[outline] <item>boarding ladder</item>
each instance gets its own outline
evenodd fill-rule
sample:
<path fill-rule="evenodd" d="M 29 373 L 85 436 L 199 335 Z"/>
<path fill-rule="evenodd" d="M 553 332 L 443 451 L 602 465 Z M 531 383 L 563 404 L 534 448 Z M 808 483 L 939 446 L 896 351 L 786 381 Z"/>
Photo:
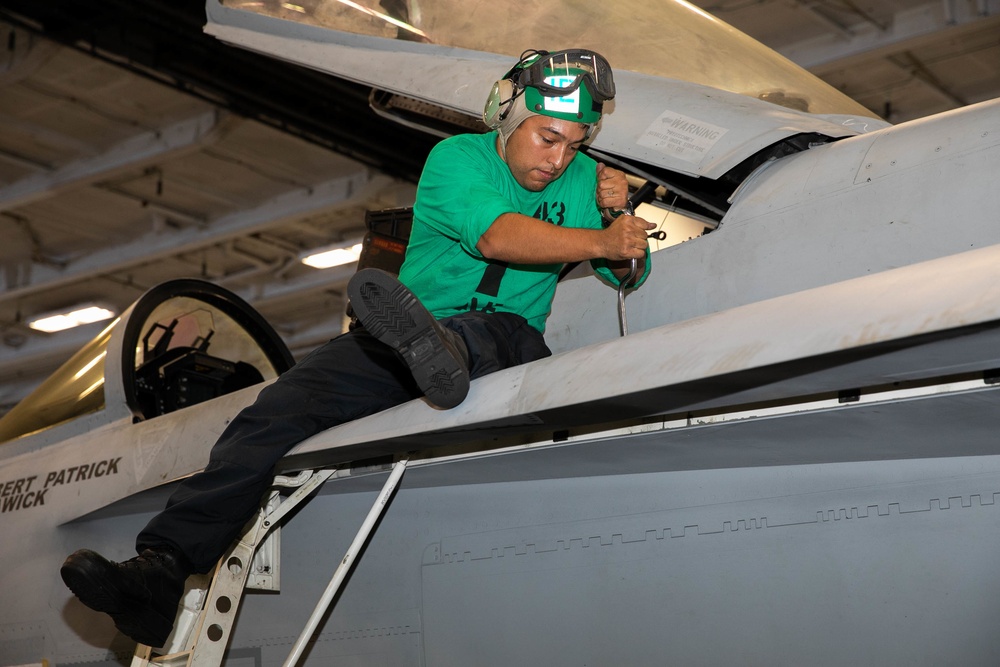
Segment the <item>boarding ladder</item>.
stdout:
<path fill-rule="evenodd" d="M 212 575 L 196 575 L 189 578 L 173 630 L 162 649 L 138 644 L 130 667 L 218 667 L 222 663 L 239 607 L 246 589 L 278 591 L 280 587 L 280 523 L 286 514 L 305 500 L 329 478 L 350 475 L 350 470 L 325 469 L 301 471 L 296 477 L 276 476 L 272 492 L 254 520 L 249 523 L 240 537 L 219 561 Z M 353 564 L 355 559 L 390 500 L 406 467 L 407 459 L 395 461 L 386 482 L 297 641 L 284 665 L 290 667 L 297 664 L 306 646 Z M 283 499 L 279 488 L 294 488 L 293 492 Z"/>

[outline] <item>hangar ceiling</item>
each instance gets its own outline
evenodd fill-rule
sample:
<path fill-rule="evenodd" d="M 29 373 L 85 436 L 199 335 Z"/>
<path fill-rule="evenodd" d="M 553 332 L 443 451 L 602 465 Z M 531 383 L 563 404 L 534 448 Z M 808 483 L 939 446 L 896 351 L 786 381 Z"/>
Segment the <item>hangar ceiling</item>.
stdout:
<path fill-rule="evenodd" d="M 101 329 L 100 323 L 49 335 L 27 328 L 27 318 L 83 302 L 106 303 L 121 311 L 152 285 L 177 277 L 201 277 L 231 289 L 257 307 L 298 357 L 341 330 L 345 284 L 353 268 L 311 269 L 297 261 L 305 251 L 361 236 L 365 210 L 410 205 L 422 161 L 436 139 L 382 120 L 368 109 L 368 92 L 363 87 L 226 46 L 203 34 L 203 0 L 0 0 L 0 357 L 0 415 Z M 801 64 L 892 122 L 901 122 L 1000 96 L 1000 0 L 698 0 L 696 4 Z"/>

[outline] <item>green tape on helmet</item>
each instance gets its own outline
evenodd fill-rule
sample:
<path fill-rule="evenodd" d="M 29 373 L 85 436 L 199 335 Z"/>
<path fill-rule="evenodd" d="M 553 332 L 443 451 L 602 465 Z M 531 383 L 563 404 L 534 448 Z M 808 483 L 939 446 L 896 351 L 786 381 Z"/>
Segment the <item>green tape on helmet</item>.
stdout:
<path fill-rule="evenodd" d="M 588 88 L 583 85 L 577 85 L 575 89 L 567 90 L 558 95 L 543 95 L 538 88 L 528 85 L 524 91 L 524 102 L 527 109 L 532 113 L 588 124 L 600 121 L 603 105 L 595 102 Z M 561 88 L 572 83 L 575 75 L 582 72 L 572 69 L 567 73 L 563 72 L 546 76 L 544 81 L 551 86 Z"/>

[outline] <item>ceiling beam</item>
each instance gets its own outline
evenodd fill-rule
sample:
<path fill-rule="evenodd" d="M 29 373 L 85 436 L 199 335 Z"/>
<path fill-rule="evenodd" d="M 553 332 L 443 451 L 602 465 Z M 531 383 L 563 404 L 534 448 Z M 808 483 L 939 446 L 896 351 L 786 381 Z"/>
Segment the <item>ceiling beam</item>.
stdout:
<path fill-rule="evenodd" d="M 218 140 L 225 125 L 218 111 L 212 110 L 194 117 L 160 128 L 138 134 L 93 157 L 80 159 L 48 172 L 34 174 L 0 188 L 0 211 L 11 210 L 46 198 L 64 190 L 81 187 L 112 178 L 123 171 L 136 169 L 170 157 L 174 157 L 198 150 Z"/>
<path fill-rule="evenodd" d="M 8 285 L 4 276 L 0 281 L 0 304 L 9 303 L 29 295 L 55 289 L 68 284 L 104 276 L 184 253 L 192 252 L 243 236 L 281 226 L 290 219 L 313 215 L 368 201 L 374 194 L 394 184 L 394 180 L 386 176 L 372 174 L 368 169 L 360 168 L 356 172 L 309 187 L 281 194 L 259 206 L 220 217 L 202 226 L 193 226 L 166 233 L 150 233 L 132 242 L 113 246 L 73 261 L 61 267 L 33 264 L 27 284 Z"/>
<path fill-rule="evenodd" d="M 370 88 L 223 43 L 202 31 L 205 22 L 205 0 L 3 0 L 0 4 L 0 19 L 177 89 L 349 157 L 368 166 L 415 183 L 427 155 L 439 138 L 377 116 L 368 106 Z"/>
<path fill-rule="evenodd" d="M 945 102 L 951 105 L 959 107 L 968 105 L 969 101 L 956 94 L 910 51 L 907 51 L 901 54 L 887 58 L 886 60 L 907 73 L 916 80 L 920 82 L 942 97 Z"/>
<path fill-rule="evenodd" d="M 28 32 L 16 29 L 12 26 L 0 25 L 0 38 L 7 47 L 5 53 L 0 54 L 0 86 L 9 86 L 27 78 L 57 53 L 59 47 L 54 43 L 48 40 L 40 38 Z"/>
<path fill-rule="evenodd" d="M 819 76 L 854 66 L 873 59 L 883 58 L 918 48 L 922 45 L 948 38 L 954 39 L 968 32 L 989 29 L 1000 29 L 1000 0 L 980 0 L 973 2 L 966 0 L 933 0 L 922 5 L 894 14 L 884 31 L 867 21 L 852 27 L 852 36 L 846 39 L 842 33 L 829 34 L 788 44 L 775 49 L 782 55 Z"/>

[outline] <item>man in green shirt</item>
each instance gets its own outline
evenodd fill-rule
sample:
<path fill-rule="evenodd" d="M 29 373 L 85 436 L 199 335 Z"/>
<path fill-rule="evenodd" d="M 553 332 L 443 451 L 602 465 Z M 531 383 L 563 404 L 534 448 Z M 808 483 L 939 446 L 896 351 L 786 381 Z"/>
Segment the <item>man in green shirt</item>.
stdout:
<path fill-rule="evenodd" d="M 371 332 L 401 353 L 430 402 L 448 408 L 463 401 L 468 384 L 463 344 L 476 337 L 463 323 L 472 314 L 484 314 L 518 328 L 525 323 L 541 335 L 545 328 L 560 270 L 566 263 L 590 260 L 598 274 L 615 283 L 627 276 L 630 260 L 638 261 L 636 285 L 644 281 L 649 269 L 647 232 L 653 225 L 639 218 L 618 214 L 627 202 L 628 188 L 624 174 L 577 153 L 600 120 L 604 102 L 615 96 L 611 69 L 601 55 L 582 49 L 551 53 L 527 50 L 516 65 L 495 85 L 484 110 L 484 121 L 497 132 L 481 135 L 459 135 L 441 142 L 431 152 L 420 179 L 414 211 L 413 230 L 399 280 L 415 295 L 407 312 L 380 312 L 392 300 L 380 299 L 373 309 L 365 309 L 363 292 L 352 292 L 352 302 Z M 516 355 L 517 348 L 544 348 L 544 341 L 523 331 L 510 359 L 490 359 L 496 340 L 510 330 L 486 337 L 486 346 L 474 346 L 473 371 L 487 372 L 539 357 Z M 363 270 L 352 282 L 357 288 L 367 282 L 371 291 L 399 291 L 390 277 Z M 421 319 L 407 334 L 394 335 L 377 325 L 381 322 L 396 322 L 404 317 Z M 459 337 L 439 330 L 422 343 L 423 356 L 413 353 L 421 339 L 415 332 L 436 330 L 435 320 L 447 319 Z"/>
<path fill-rule="evenodd" d="M 577 153 L 600 119 L 603 102 L 615 94 L 611 72 L 601 56 L 580 50 L 545 56 L 531 50 L 494 88 L 483 119 L 498 131 L 482 135 L 460 135 L 441 142 L 430 154 L 420 181 L 414 212 L 414 227 L 401 279 L 439 319 L 470 310 L 510 312 L 524 316 L 533 327 L 543 332 L 560 270 L 565 263 L 592 260 L 599 274 L 617 282 L 611 268 L 624 276 L 622 260 L 636 259 L 646 265 L 648 223 L 625 215 L 603 230 L 602 211 L 620 211 L 627 203 L 628 189 L 624 174 Z M 531 85 L 539 79 L 575 82 L 575 90 L 548 91 L 560 97 L 544 97 Z"/>
<path fill-rule="evenodd" d="M 646 220 L 620 213 L 627 203 L 628 188 L 624 174 L 577 153 L 600 119 L 604 102 L 614 96 L 612 73 L 605 59 L 591 51 L 575 50 L 553 53 L 530 51 L 493 87 L 483 118 L 495 132 L 446 139 L 432 151 L 418 187 L 412 235 L 399 280 L 374 268 L 359 271 L 349 285 L 350 299 L 362 326 L 319 347 L 261 391 L 255 403 L 236 416 L 213 447 L 205 470 L 180 482 L 162 512 L 153 517 L 136 539 L 137 557 L 117 564 L 86 548 L 69 555 L 61 570 L 62 579 L 87 607 L 110 615 L 121 632 L 141 643 L 161 647 L 171 631 L 186 576 L 210 571 L 258 507 L 273 478 L 273 467 L 293 446 L 318 432 L 422 396 L 435 408 L 450 408 L 464 400 L 472 378 L 550 355 L 542 335 L 560 270 L 565 263 L 591 260 L 599 274 L 614 282 L 623 279 L 636 259 L 640 283 L 649 271 Z"/>

